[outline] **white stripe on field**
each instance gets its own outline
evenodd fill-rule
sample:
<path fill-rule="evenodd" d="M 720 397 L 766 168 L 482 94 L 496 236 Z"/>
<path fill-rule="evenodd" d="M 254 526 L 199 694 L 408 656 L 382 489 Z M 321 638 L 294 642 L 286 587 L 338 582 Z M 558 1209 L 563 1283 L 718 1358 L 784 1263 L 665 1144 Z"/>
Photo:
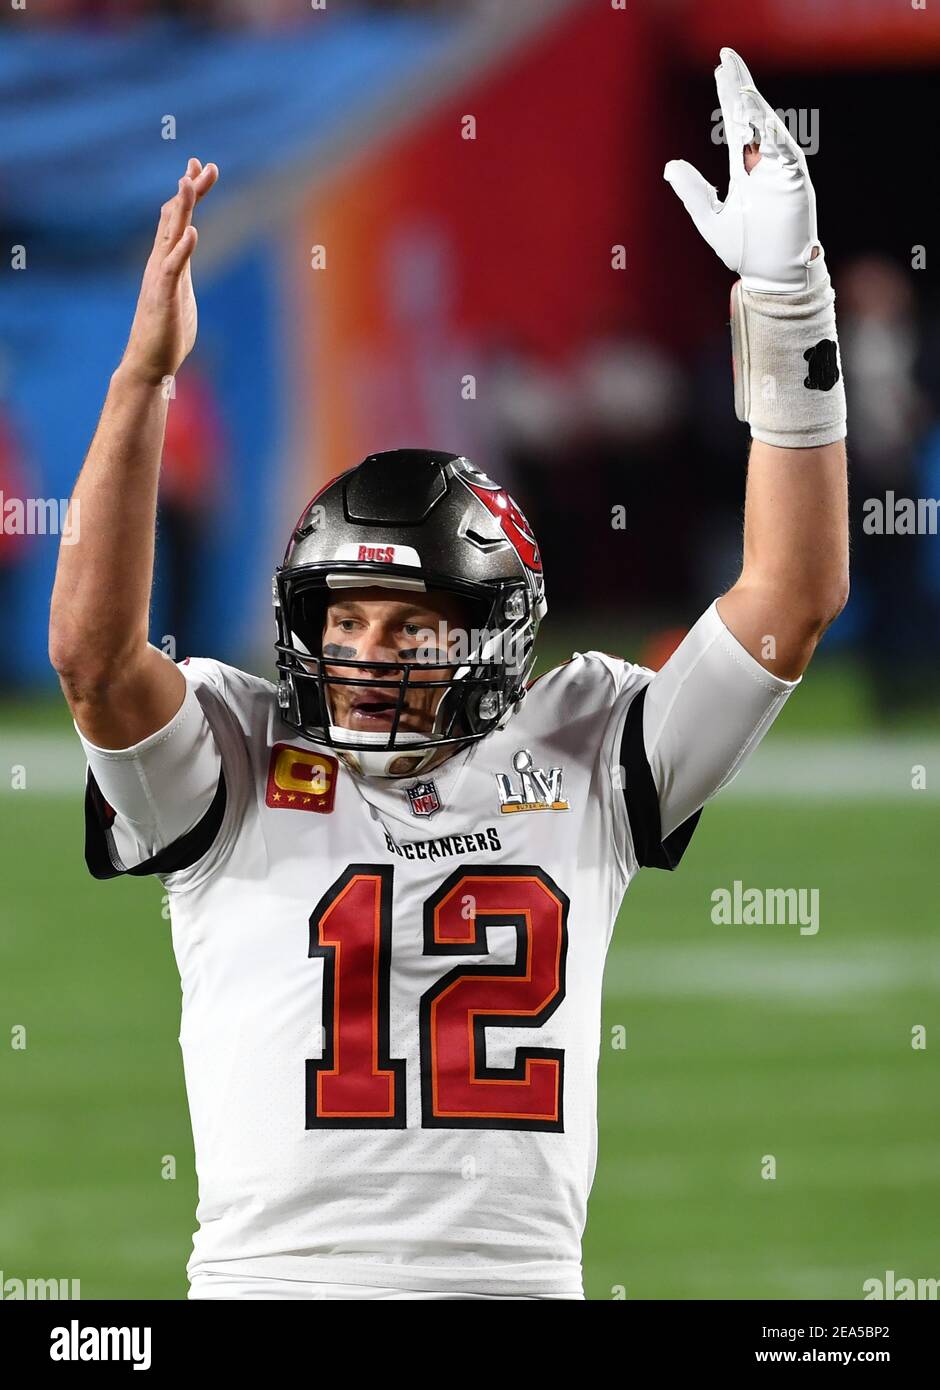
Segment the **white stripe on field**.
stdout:
<path fill-rule="evenodd" d="M 826 942 L 825 910 L 817 936 L 800 937 L 798 925 L 713 925 L 709 919 L 710 903 L 702 904 L 702 943 L 690 944 L 687 938 L 667 945 L 664 926 L 663 947 L 632 946 L 629 937 L 629 893 L 624 914 L 611 947 L 603 980 L 606 1000 L 693 997 L 782 1002 L 816 1011 L 850 1005 L 862 995 L 879 996 L 936 990 L 940 985 L 940 957 L 933 943 L 908 937 L 877 944 L 866 938 L 864 949 L 851 950 L 843 944 L 838 950 Z M 778 946 L 781 935 L 789 942 L 783 955 Z"/>
<path fill-rule="evenodd" d="M 934 735 L 894 737 L 863 736 L 840 739 L 774 738 L 772 732 L 719 799 L 770 800 L 860 799 L 899 800 L 940 797 L 940 740 Z M 77 737 L 65 734 L 6 731 L 0 732 L 0 794 L 11 794 L 17 767 L 25 770 L 25 791 L 58 794 L 81 790 L 84 779 L 84 757 Z M 914 768 L 925 768 L 926 786 L 921 790 L 913 790 Z"/>
<path fill-rule="evenodd" d="M 940 796 L 940 741 L 935 734 L 896 736 L 854 736 L 842 738 L 774 738 L 772 732 L 721 796 L 725 797 L 808 799 L 871 799 L 888 800 Z M 915 780 L 926 782 L 922 789 L 914 789 Z"/>

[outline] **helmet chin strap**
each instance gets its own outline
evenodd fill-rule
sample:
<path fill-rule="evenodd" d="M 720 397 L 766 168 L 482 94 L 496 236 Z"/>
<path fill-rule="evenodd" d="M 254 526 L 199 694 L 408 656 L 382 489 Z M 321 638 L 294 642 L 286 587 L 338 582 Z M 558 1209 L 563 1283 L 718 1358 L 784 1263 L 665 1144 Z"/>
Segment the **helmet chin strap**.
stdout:
<path fill-rule="evenodd" d="M 418 776 L 442 751 L 439 747 L 424 747 L 409 754 L 408 745 L 425 743 L 427 735 L 407 732 L 396 734 L 396 747 L 390 750 L 386 747 L 388 736 L 382 732 L 353 731 L 331 723 L 329 727 L 331 739 L 349 742 L 355 738 L 356 749 L 333 747 L 334 753 L 355 772 L 363 776 L 385 778 Z"/>
<path fill-rule="evenodd" d="M 355 742 L 356 748 L 334 748 L 335 753 L 354 771 L 364 776 L 382 778 L 408 777 L 418 775 L 439 756 L 441 749 L 437 746 L 425 747 L 410 753 L 407 746 L 426 743 L 429 734 L 415 731 L 396 731 L 394 749 L 387 748 L 389 734 L 381 731 L 371 732 L 347 729 L 332 722 L 334 718 L 328 691 L 326 697 L 330 719 L 329 730 L 332 739 L 344 742 Z M 430 737 L 440 732 L 441 718 L 440 702 Z M 451 751 L 458 751 L 455 745 Z"/>
<path fill-rule="evenodd" d="M 331 722 L 329 726 L 331 738 L 349 742 L 354 738 L 358 746 L 354 749 L 334 748 L 335 753 L 353 770 L 364 776 L 388 778 L 417 776 L 433 763 L 447 761 L 439 756 L 443 750 L 437 745 L 423 748 L 412 753 L 407 751 L 409 745 L 425 743 L 428 737 L 440 735 L 443 729 L 445 699 L 438 701 L 438 708 L 430 734 L 406 731 L 396 733 L 396 746 L 392 750 L 386 747 L 388 735 L 382 732 L 351 731 Z M 446 748 L 448 758 L 458 751 L 463 745 L 459 743 Z"/>

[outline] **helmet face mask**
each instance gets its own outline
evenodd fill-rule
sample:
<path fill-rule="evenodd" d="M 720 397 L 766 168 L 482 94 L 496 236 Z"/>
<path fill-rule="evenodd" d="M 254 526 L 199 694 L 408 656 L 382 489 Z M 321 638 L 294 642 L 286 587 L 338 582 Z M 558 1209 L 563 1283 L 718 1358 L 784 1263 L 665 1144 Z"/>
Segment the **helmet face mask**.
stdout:
<path fill-rule="evenodd" d="M 534 638 L 546 607 L 537 546 L 520 511 L 506 494 L 459 456 L 414 450 L 400 450 L 372 456 L 328 485 L 307 505 L 273 581 L 277 632 L 278 701 L 283 721 L 312 741 L 332 749 L 355 771 L 372 777 L 414 776 L 504 724 L 522 698 L 534 659 Z M 470 628 L 449 627 L 446 650 L 438 640 L 387 661 L 322 651 L 324 621 L 329 605 L 364 588 L 413 591 L 459 601 Z M 337 691 L 387 687 L 393 708 L 390 728 L 372 733 L 336 724 Z M 434 708 L 432 729 L 422 732 L 403 727 L 409 694 L 442 690 Z"/>

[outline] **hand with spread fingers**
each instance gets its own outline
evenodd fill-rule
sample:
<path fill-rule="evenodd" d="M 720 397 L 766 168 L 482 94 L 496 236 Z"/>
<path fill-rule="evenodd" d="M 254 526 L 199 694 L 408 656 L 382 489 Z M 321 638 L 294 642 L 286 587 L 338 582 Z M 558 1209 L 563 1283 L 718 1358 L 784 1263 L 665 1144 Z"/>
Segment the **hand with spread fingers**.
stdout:
<path fill-rule="evenodd" d="M 730 269 L 739 273 L 745 288 L 768 294 L 804 291 L 825 275 L 817 234 L 816 199 L 804 153 L 776 112 L 759 93 L 743 60 L 731 49 L 723 48 L 715 77 L 729 155 L 730 179 L 726 200 L 722 203 L 715 188 L 690 164 L 680 159 L 668 162 L 663 173 L 683 203 L 701 234 Z"/>
<path fill-rule="evenodd" d="M 199 236 L 191 218 L 194 208 L 216 183 L 220 173 L 214 162 L 203 166 L 197 158 L 190 158 L 186 174 L 179 180 L 177 193 L 163 205 L 152 250 L 145 269 L 137 306 L 122 364 L 129 373 L 153 385 L 176 373 L 196 342 L 197 310 L 191 275 L 191 260 Z"/>

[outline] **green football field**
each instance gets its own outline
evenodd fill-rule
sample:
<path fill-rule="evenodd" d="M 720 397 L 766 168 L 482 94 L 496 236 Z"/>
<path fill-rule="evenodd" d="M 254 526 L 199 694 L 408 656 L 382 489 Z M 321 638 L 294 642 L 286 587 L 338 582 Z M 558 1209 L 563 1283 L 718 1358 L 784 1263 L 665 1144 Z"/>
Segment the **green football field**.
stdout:
<path fill-rule="evenodd" d="M 859 1298 L 868 1277 L 940 1277 L 940 1144 L 937 999 L 940 976 L 936 900 L 937 813 L 933 802 L 719 801 L 710 806 L 677 874 L 645 872 L 630 890 L 612 944 L 606 975 L 600 1094 L 600 1152 L 584 1247 L 588 1298 Z M 0 1077 L 0 1268 L 6 1277 L 80 1278 L 82 1297 L 183 1298 L 195 1199 L 192 1153 L 178 1043 L 179 990 L 159 884 L 145 880 L 95 884 L 83 870 L 78 799 L 11 794 L 0 799 L 0 824 L 5 860 L 0 959 L 4 1029 L 26 1029 L 26 1048 L 4 1047 Z M 714 925 L 710 893 L 737 879 L 749 886 L 818 887 L 820 931 L 802 936 L 796 926 Z M 927 1027 L 927 1049 L 911 1048 L 912 1028 Z M 776 1178 L 760 1176 L 772 1158 Z"/>

